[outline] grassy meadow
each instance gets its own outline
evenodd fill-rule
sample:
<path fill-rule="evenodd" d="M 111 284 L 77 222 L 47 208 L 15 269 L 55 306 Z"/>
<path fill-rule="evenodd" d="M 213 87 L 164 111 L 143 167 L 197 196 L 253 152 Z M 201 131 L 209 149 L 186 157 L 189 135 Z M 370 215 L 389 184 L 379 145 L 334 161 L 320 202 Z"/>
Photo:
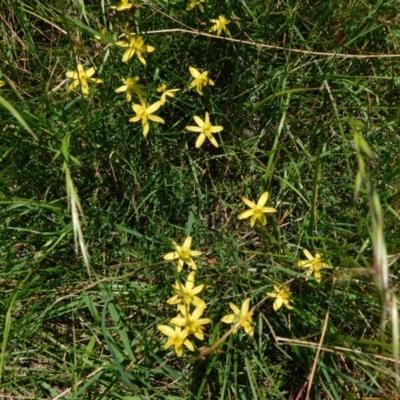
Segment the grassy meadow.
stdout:
<path fill-rule="evenodd" d="M 122 400 L 235 399 L 400 399 L 398 306 L 400 241 L 400 5 L 398 1 L 146 0 L 114 2 L 107 0 L 1 0 L 0 5 L 0 392 L 3 399 L 118 399 Z"/>

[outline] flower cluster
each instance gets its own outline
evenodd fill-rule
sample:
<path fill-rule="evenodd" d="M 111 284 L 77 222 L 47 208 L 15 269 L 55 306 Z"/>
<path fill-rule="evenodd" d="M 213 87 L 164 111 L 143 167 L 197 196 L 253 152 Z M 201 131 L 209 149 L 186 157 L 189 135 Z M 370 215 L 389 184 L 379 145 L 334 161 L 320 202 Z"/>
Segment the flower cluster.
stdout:
<path fill-rule="evenodd" d="M 191 351 L 195 350 L 194 344 L 189 340 L 190 334 L 199 340 L 204 340 L 204 326 L 213 322 L 208 318 L 201 318 L 207 306 L 205 301 L 198 296 L 204 289 L 205 284 L 195 286 L 195 271 L 197 267 L 192 257 L 202 255 L 200 251 L 190 250 L 192 239 L 189 235 L 181 246 L 174 242 L 175 251 L 164 255 L 164 260 L 177 262 L 177 271 L 180 272 L 186 263 L 191 270 L 184 285 L 180 280 L 176 280 L 175 285 L 172 286 L 174 295 L 166 301 L 169 304 L 177 306 L 178 315 L 170 320 L 170 324 L 175 326 L 161 325 L 157 328 L 168 337 L 164 349 L 174 346 L 175 352 L 179 358 L 183 355 L 183 345 Z"/>
<path fill-rule="evenodd" d="M 205 325 L 210 324 L 212 319 L 203 317 L 207 304 L 199 295 L 205 288 L 205 284 L 195 285 L 197 266 L 194 259 L 202 255 L 201 251 L 191 249 L 192 237 L 188 236 L 181 245 L 172 241 L 174 250 L 164 255 L 164 260 L 175 263 L 177 272 L 181 273 L 185 266 L 190 270 L 184 283 L 178 278 L 172 286 L 173 296 L 167 300 L 167 303 L 176 307 L 177 315 L 169 321 L 170 325 L 159 325 L 158 329 L 168 337 L 164 347 L 166 349 L 173 346 L 178 357 L 182 356 L 184 347 L 191 351 L 195 351 L 194 339 L 204 340 Z M 159 84 L 154 93 L 150 93 L 143 84 L 139 83 L 141 78 L 137 75 L 121 78 L 123 85 L 115 89 L 116 94 L 125 93 L 127 102 L 133 102 L 132 108 L 135 115 L 128 122 L 141 122 L 143 135 L 147 138 L 150 128 L 150 122 L 165 124 L 166 121 L 155 113 L 169 101 L 172 101 L 181 89 L 168 87 L 166 83 Z M 250 309 L 250 298 L 245 298 L 240 307 L 230 301 L 229 306 L 232 312 L 222 318 L 221 322 L 232 325 L 230 333 L 235 334 L 241 327 L 248 336 L 254 336 L 252 324 L 254 308 Z M 144 56 L 157 50 L 152 46 L 147 44 L 142 36 L 125 32 L 122 40 L 115 41 L 115 45 L 124 49 L 121 61 L 127 64 L 135 55 L 143 66 L 148 65 Z M 251 229 L 258 223 L 263 229 L 267 224 L 267 214 L 277 213 L 277 208 L 266 206 L 270 194 L 265 190 L 256 203 L 243 196 L 242 200 L 249 208 L 237 215 L 239 220 L 250 218 Z M 187 131 L 199 134 L 195 143 L 195 148 L 200 148 L 207 139 L 215 148 L 220 147 L 215 134 L 222 132 L 224 126 L 212 124 L 209 112 L 204 111 L 204 119 L 197 115 L 192 116 L 197 126 L 185 126 Z M 93 77 L 96 71 L 94 66 L 85 70 L 83 65 L 78 62 L 75 70 L 66 72 L 66 77 L 73 80 L 68 86 L 68 92 L 80 87 L 83 98 L 87 98 L 89 94 L 89 84 L 101 84 L 103 80 Z M 305 276 L 308 280 L 312 275 L 319 284 L 322 279 L 321 270 L 331 268 L 318 252 L 313 257 L 307 249 L 302 250 L 308 260 L 301 260 L 296 263 L 297 267 L 306 269 Z M 189 90 L 195 90 L 200 97 L 215 84 L 209 71 L 189 66 L 189 73 L 193 79 L 187 84 Z M 273 283 L 274 290 L 265 294 L 273 300 L 273 310 L 277 311 L 284 306 L 289 310 L 294 309 L 291 291 L 287 283 Z M 210 19 L 213 25 L 209 30 L 219 36 L 223 33 L 227 36 L 231 36 L 227 26 L 231 21 L 221 14 L 217 19 Z M 139 7 L 136 3 L 132 3 L 128 0 L 122 0 L 118 5 L 110 6 L 117 11 L 125 11 L 134 10 Z M 189 1 L 187 11 L 197 9 L 204 13 L 205 0 Z M 98 35 L 94 39 L 103 43 L 104 36 L 108 35 L 107 28 L 101 28 L 102 37 Z M 149 103 L 145 99 L 156 97 L 156 101 Z M 0 87 L 6 83 L 0 80 Z"/>

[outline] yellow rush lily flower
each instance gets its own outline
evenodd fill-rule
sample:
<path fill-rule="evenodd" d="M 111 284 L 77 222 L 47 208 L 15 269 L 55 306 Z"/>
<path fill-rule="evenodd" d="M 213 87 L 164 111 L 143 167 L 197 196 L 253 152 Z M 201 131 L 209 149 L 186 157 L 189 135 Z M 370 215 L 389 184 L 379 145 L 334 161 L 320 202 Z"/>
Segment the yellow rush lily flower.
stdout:
<path fill-rule="evenodd" d="M 205 285 L 203 284 L 195 287 L 195 273 L 193 270 L 188 276 L 185 285 L 181 285 L 183 284 L 177 280 L 173 286 L 174 296 L 167 300 L 167 304 L 176 305 L 182 304 L 188 307 L 192 304 L 197 307 L 203 306 L 203 304 L 205 308 L 205 302 L 199 297 L 195 295 L 199 294 L 203 290 Z"/>
<path fill-rule="evenodd" d="M 4 86 L 6 82 L 1 80 L 0 81 L 0 87 Z"/>
<path fill-rule="evenodd" d="M 186 129 L 193 132 L 199 132 L 200 134 L 196 142 L 195 147 L 198 148 L 203 144 L 207 137 L 215 147 L 219 147 L 217 142 L 212 133 L 222 132 L 223 128 L 222 126 L 213 126 L 209 120 L 209 115 L 207 111 L 205 115 L 205 120 L 203 121 L 200 117 L 196 116 L 193 117 L 198 126 L 187 126 Z"/>
<path fill-rule="evenodd" d="M 271 297 L 276 299 L 274 300 L 273 307 L 274 311 L 277 311 L 283 305 L 284 305 L 290 310 L 294 309 L 294 308 L 290 303 L 291 299 L 290 298 L 292 294 L 292 293 L 289 288 L 285 287 L 280 288 L 278 285 L 274 285 L 274 292 L 267 293 L 267 296 Z"/>
<path fill-rule="evenodd" d="M 248 297 L 243 303 L 241 309 L 240 309 L 234 304 L 230 302 L 229 305 L 234 313 L 225 316 L 220 320 L 224 323 L 233 324 L 237 323 L 241 321 L 239 325 L 233 330 L 233 334 L 235 334 L 241 326 L 249 336 L 253 336 L 254 331 L 251 325 L 252 319 L 253 311 L 249 311 L 250 300 Z"/>
<path fill-rule="evenodd" d="M 215 24 L 210 28 L 210 30 L 208 31 L 213 32 L 217 31 L 217 36 L 221 36 L 220 35 L 223 30 L 225 32 L 227 36 L 231 36 L 231 35 L 229 31 L 226 26 L 226 25 L 230 23 L 231 22 L 222 15 L 221 15 L 217 18 L 219 19 L 211 19 L 209 20 Z"/>
<path fill-rule="evenodd" d="M 149 121 L 152 121 L 165 124 L 165 120 L 162 118 L 152 114 L 159 109 L 161 105 L 160 101 L 157 102 L 147 107 L 145 102 L 142 97 L 139 97 L 141 104 L 133 104 L 132 106 L 133 110 L 136 114 L 136 116 L 129 119 L 129 122 L 137 122 L 141 120 L 143 129 L 143 135 L 146 137 L 149 131 L 150 123 Z"/>
<path fill-rule="evenodd" d="M 193 344 L 187 339 L 188 333 L 186 330 L 182 330 L 179 326 L 175 326 L 175 330 L 169 326 L 165 325 L 159 325 L 157 328 L 164 334 L 169 337 L 169 338 L 164 347 L 164 349 L 168 349 L 170 346 L 174 346 L 177 357 L 181 357 L 183 353 L 183 344 L 191 351 L 195 351 Z"/>
<path fill-rule="evenodd" d="M 211 319 L 207 318 L 200 318 L 205 310 L 205 305 L 198 307 L 196 307 L 192 314 L 190 314 L 188 308 L 183 305 L 179 305 L 178 309 L 181 314 L 176 317 L 171 319 L 171 324 L 184 328 L 188 333 L 188 335 L 192 334 L 200 340 L 204 340 L 204 334 L 202 328 L 203 325 L 211 323 Z"/>
<path fill-rule="evenodd" d="M 303 253 L 304 253 L 308 260 L 302 260 L 297 262 L 295 266 L 302 268 L 309 268 L 306 272 L 307 277 L 313 274 L 317 282 L 320 283 L 321 281 L 321 269 L 332 269 L 332 267 L 322 261 L 322 256 L 317 252 L 314 257 L 311 254 L 307 249 L 303 249 Z"/>
<path fill-rule="evenodd" d="M 121 93 L 126 91 L 127 97 L 127 101 L 131 101 L 132 97 L 132 93 L 136 93 L 139 97 L 144 97 L 145 95 L 143 89 L 146 88 L 142 85 L 137 83 L 140 78 L 137 76 L 133 78 L 129 77 L 121 80 L 125 84 L 114 91 L 117 93 Z"/>
<path fill-rule="evenodd" d="M 124 62 L 126 62 L 136 54 L 142 64 L 146 65 L 146 61 L 144 58 L 142 53 L 147 53 L 154 52 L 155 48 L 144 43 L 144 39 L 140 36 L 135 37 L 126 32 L 126 40 L 118 41 L 115 44 L 121 47 L 126 47 L 128 48 L 123 55 L 122 60 Z"/>
<path fill-rule="evenodd" d="M 88 82 L 97 84 L 103 82 L 103 80 L 94 78 L 91 77 L 95 74 L 95 67 L 92 67 L 85 71 L 82 65 L 78 62 L 76 71 L 66 71 L 66 77 L 74 80 L 68 87 L 68 92 L 72 91 L 75 88 L 80 85 L 82 94 L 84 98 L 88 97 L 89 89 Z"/>
<path fill-rule="evenodd" d="M 197 1 L 190 1 L 190 2 L 187 7 L 188 12 L 189 11 L 193 9 L 197 6 L 202 11 L 200 12 L 204 12 L 204 8 L 202 4 L 205 0 L 201 0 Z"/>
<path fill-rule="evenodd" d="M 208 77 L 208 71 L 203 71 L 201 74 L 196 68 L 192 67 L 189 67 L 190 74 L 195 78 L 190 84 L 189 87 L 191 89 L 195 87 L 196 87 L 197 92 L 201 95 L 203 95 L 203 90 L 202 92 L 203 86 L 210 85 L 214 87 L 215 83 L 212 79 Z"/>
<path fill-rule="evenodd" d="M 129 9 L 135 8 L 135 9 L 139 8 L 139 5 L 136 3 L 129 3 L 129 0 L 121 0 L 121 2 L 117 5 L 111 6 L 112 9 L 116 9 L 118 11 L 131 10 Z"/>
<path fill-rule="evenodd" d="M 179 273 L 182 269 L 185 263 L 192 269 L 196 271 L 197 267 L 192 257 L 198 256 L 202 255 L 202 252 L 190 249 L 192 241 L 192 237 L 188 236 L 185 240 L 182 246 L 180 246 L 174 241 L 173 244 L 175 248 L 174 252 L 167 253 L 163 258 L 168 261 L 178 260 L 178 266 L 177 270 Z"/>
<path fill-rule="evenodd" d="M 160 101 L 163 106 L 165 104 L 167 100 L 167 96 L 174 98 L 176 92 L 182 90 L 180 89 L 167 89 L 167 87 L 165 83 L 162 83 L 157 89 L 156 88 L 157 92 L 162 93 Z"/>
<path fill-rule="evenodd" d="M 238 219 L 243 219 L 251 217 L 251 222 L 250 224 L 252 228 L 258 219 L 262 225 L 265 226 L 267 222 L 266 216 L 263 214 L 268 213 L 273 213 L 277 211 L 275 208 L 268 207 L 264 207 L 267 201 L 269 196 L 268 192 L 264 192 L 261 196 L 256 204 L 251 201 L 245 197 L 241 197 L 243 202 L 251 208 L 245 211 L 239 215 Z"/>

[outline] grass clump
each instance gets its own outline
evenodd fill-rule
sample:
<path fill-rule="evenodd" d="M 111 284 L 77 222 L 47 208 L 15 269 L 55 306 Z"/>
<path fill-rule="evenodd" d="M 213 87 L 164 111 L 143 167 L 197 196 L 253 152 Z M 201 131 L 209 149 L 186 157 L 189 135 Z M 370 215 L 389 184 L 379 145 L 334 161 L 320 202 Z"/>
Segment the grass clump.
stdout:
<path fill-rule="evenodd" d="M 394 398 L 399 394 L 397 290 L 399 195 L 398 33 L 395 24 L 399 8 L 395 1 L 380 3 L 269 1 L 122 1 L 118 3 L 73 0 L 56 2 L 3 0 L 0 6 L 0 73 L 1 163 L 0 212 L 2 349 L 0 360 L 0 385 L 3 396 L 31 398 L 202 399 L 321 399 Z"/>

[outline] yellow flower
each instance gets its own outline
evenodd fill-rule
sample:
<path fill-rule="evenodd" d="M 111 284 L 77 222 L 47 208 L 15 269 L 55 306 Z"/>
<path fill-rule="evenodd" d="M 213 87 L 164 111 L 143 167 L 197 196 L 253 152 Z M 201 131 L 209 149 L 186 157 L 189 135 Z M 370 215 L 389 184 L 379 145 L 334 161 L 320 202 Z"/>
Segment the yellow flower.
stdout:
<path fill-rule="evenodd" d="M 321 255 L 317 252 L 314 258 L 308 250 L 303 249 L 303 253 L 304 253 L 308 260 L 302 260 L 297 262 L 295 266 L 302 268 L 309 268 L 306 272 L 307 277 L 313 274 L 317 282 L 320 283 L 321 281 L 321 269 L 332 269 L 332 267 L 322 261 Z"/>
<path fill-rule="evenodd" d="M 139 97 L 141 105 L 137 104 L 132 105 L 133 110 L 136 114 L 136 116 L 129 119 L 129 122 L 137 122 L 141 120 L 143 129 L 143 135 L 146 137 L 149 131 L 150 124 L 149 120 L 165 124 L 165 120 L 162 118 L 152 114 L 160 108 L 161 104 L 159 101 L 153 104 L 148 107 L 142 97 Z"/>
<path fill-rule="evenodd" d="M 212 134 L 214 133 L 221 132 L 224 128 L 221 126 L 213 126 L 209 120 L 209 115 L 206 111 L 204 122 L 199 116 L 194 116 L 194 120 L 198 125 L 198 127 L 194 126 L 188 126 L 185 128 L 189 131 L 200 132 L 200 134 L 196 142 L 195 147 L 198 148 L 203 144 L 206 138 L 208 138 L 212 144 L 216 147 L 218 147 L 218 143 Z"/>
<path fill-rule="evenodd" d="M 197 91 L 200 95 L 204 95 L 202 91 L 203 87 L 209 85 L 213 86 L 215 85 L 214 81 L 209 78 L 208 75 L 208 71 L 204 71 L 201 73 L 196 69 L 193 67 L 189 67 L 190 74 L 195 78 L 188 87 L 191 89 L 195 87 Z"/>
<path fill-rule="evenodd" d="M 205 0 L 200 0 L 198 1 L 190 1 L 190 2 L 187 7 L 187 10 L 193 10 L 197 5 L 199 9 L 203 12 L 204 12 L 204 8 L 202 4 Z"/>
<path fill-rule="evenodd" d="M 126 41 L 117 41 L 115 44 L 121 47 L 128 47 L 123 56 L 122 59 L 123 62 L 126 62 L 136 54 L 139 59 L 142 63 L 142 64 L 146 65 L 146 61 L 141 53 L 148 53 L 152 52 L 156 49 L 151 46 L 145 44 L 143 39 L 140 35 L 136 38 L 128 33 L 126 33 Z"/>
<path fill-rule="evenodd" d="M 163 106 L 166 103 L 167 97 L 168 96 L 172 98 L 174 98 L 177 91 L 180 91 L 180 89 L 167 89 L 167 87 L 165 83 L 163 83 L 157 88 L 157 92 L 162 93 L 160 102 Z"/>
<path fill-rule="evenodd" d="M 136 84 L 140 78 L 137 76 L 133 78 L 130 78 L 122 79 L 122 82 L 125 84 L 115 90 L 116 93 L 120 93 L 126 91 L 127 93 L 127 101 L 131 101 L 132 97 L 132 93 L 136 93 L 139 97 L 144 97 L 145 93 L 143 92 L 144 86 L 140 84 Z"/>
<path fill-rule="evenodd" d="M 204 305 L 205 307 L 205 302 L 200 298 L 196 295 L 200 293 L 204 288 L 205 285 L 199 285 L 195 287 L 195 272 L 193 271 L 189 274 L 184 286 L 177 280 L 173 288 L 175 295 L 166 301 L 167 303 L 173 305 L 182 304 L 188 307 L 192 304 L 197 307 Z"/>
<path fill-rule="evenodd" d="M 232 324 L 238 324 L 233 331 L 234 335 L 241 326 L 249 336 L 253 336 L 254 332 L 252 326 L 251 327 L 253 311 L 249 311 L 250 298 L 247 298 L 242 305 L 241 310 L 234 304 L 230 302 L 229 305 L 234 313 L 225 316 L 220 320 L 224 323 Z"/>
<path fill-rule="evenodd" d="M 4 86 L 6 82 L 1 80 L 0 81 L 0 87 Z"/>
<path fill-rule="evenodd" d="M 283 305 L 285 305 L 290 311 L 294 308 L 290 303 L 291 299 L 290 298 L 292 293 L 289 288 L 285 287 L 280 288 L 278 285 L 274 285 L 274 292 L 270 293 L 267 293 L 267 296 L 271 297 L 276 299 L 274 300 L 273 307 L 274 311 L 277 311 Z"/>
<path fill-rule="evenodd" d="M 275 208 L 268 207 L 264 207 L 267 201 L 269 196 L 268 192 L 264 192 L 259 199 L 257 205 L 245 197 L 241 197 L 243 202 L 251 208 L 245 211 L 239 215 L 238 219 L 243 219 L 251 217 L 251 222 L 250 224 L 252 228 L 257 220 L 257 218 L 264 227 L 267 221 L 266 218 L 265 213 L 273 213 L 277 211 Z"/>
<path fill-rule="evenodd" d="M 187 339 L 188 333 L 186 330 L 180 330 L 182 328 L 175 326 L 175 330 L 169 326 L 165 325 L 159 325 L 157 328 L 164 334 L 169 337 L 169 338 L 164 347 L 164 349 L 168 349 L 171 345 L 175 347 L 175 351 L 178 357 L 181 357 L 183 353 L 183 344 L 191 351 L 195 351 L 193 344 Z"/>
<path fill-rule="evenodd" d="M 117 9 L 115 10 L 120 11 L 129 10 L 133 8 L 137 9 L 140 6 L 136 3 L 129 3 L 129 0 L 121 0 L 121 2 L 117 5 L 111 6 L 112 9 Z"/>
<path fill-rule="evenodd" d="M 188 335 L 192 334 L 200 340 L 204 340 L 204 334 L 202 328 L 203 325 L 211 323 L 211 319 L 207 318 L 200 318 L 204 311 L 205 305 L 200 306 L 195 308 L 192 314 L 189 313 L 189 309 L 183 305 L 178 305 L 178 309 L 181 314 L 176 317 L 171 319 L 171 324 L 184 328 L 188 333 Z"/>
<path fill-rule="evenodd" d="M 215 24 L 210 28 L 210 30 L 208 31 L 213 32 L 217 31 L 217 36 L 220 36 L 222 30 L 227 34 L 225 35 L 231 36 L 230 32 L 229 31 L 226 26 L 226 25 L 230 23 L 231 22 L 222 15 L 221 15 L 217 18 L 219 19 L 211 19 L 209 20 Z"/>
<path fill-rule="evenodd" d="M 95 67 L 92 67 L 85 71 L 82 65 L 78 63 L 76 71 L 66 71 L 66 77 L 74 80 L 68 87 L 68 92 L 73 90 L 75 88 L 80 85 L 83 97 L 86 98 L 89 92 L 88 82 L 98 84 L 104 81 L 100 79 L 92 78 L 95 72 Z"/>
<path fill-rule="evenodd" d="M 199 256 L 203 253 L 202 252 L 190 249 L 192 241 L 192 237 L 188 236 L 185 240 L 182 246 L 179 246 L 176 242 L 172 242 L 176 250 L 163 256 L 164 260 L 170 261 L 174 260 L 178 260 L 178 266 L 177 270 L 179 273 L 182 269 L 185 263 L 192 269 L 196 271 L 197 267 L 192 257 Z"/>

